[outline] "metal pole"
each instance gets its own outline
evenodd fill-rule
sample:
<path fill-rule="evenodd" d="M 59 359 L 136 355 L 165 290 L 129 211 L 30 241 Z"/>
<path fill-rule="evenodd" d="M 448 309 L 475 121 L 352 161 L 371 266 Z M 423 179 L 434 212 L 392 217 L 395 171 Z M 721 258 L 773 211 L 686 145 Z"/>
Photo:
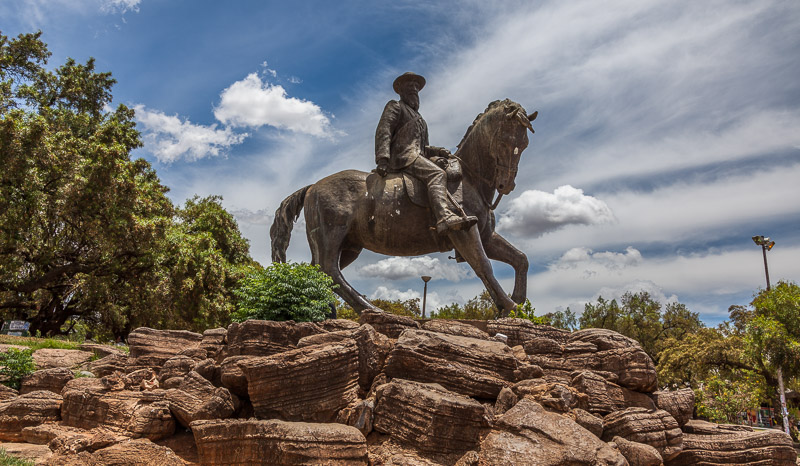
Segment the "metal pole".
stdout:
<path fill-rule="evenodd" d="M 766 285 L 767 283 L 766 290 L 770 292 L 770 283 L 768 269 L 766 252 L 767 248 L 766 249 L 766 244 L 762 244 L 762 250 L 764 262 L 766 279 Z"/>
<path fill-rule="evenodd" d="M 422 318 L 424 319 L 426 316 L 426 306 L 427 286 L 427 280 L 424 285 L 423 303 L 422 310 Z"/>

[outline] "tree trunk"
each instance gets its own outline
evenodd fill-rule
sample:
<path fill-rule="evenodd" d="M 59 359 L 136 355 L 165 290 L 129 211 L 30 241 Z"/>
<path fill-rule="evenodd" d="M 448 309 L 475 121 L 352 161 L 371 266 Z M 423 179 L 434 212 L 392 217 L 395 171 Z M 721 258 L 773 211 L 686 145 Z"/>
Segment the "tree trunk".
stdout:
<path fill-rule="evenodd" d="M 790 436 L 788 413 L 786 403 L 785 393 L 781 367 L 777 367 L 777 375 L 779 388 L 780 404 L 781 412 L 785 433 Z"/>

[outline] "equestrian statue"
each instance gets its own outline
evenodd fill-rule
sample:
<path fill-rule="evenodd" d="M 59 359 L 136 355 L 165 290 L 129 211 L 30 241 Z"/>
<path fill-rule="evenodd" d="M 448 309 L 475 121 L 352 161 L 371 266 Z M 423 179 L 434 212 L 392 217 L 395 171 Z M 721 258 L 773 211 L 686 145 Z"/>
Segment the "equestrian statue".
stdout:
<path fill-rule="evenodd" d="M 335 290 L 357 313 L 375 307 L 345 280 L 342 270 L 354 261 L 364 248 L 385 255 L 411 256 L 455 250 L 456 260 L 467 262 L 482 281 L 503 316 L 526 299 L 528 262 L 526 255 L 496 232 L 494 211 L 502 196 L 513 191 L 521 153 L 528 145 L 527 132 L 539 112 L 528 115 L 522 106 L 508 99 L 490 103 L 467 130 L 453 155 L 443 147 L 429 146 L 427 124 L 419 113 L 419 92 L 427 83 L 422 76 L 409 72 L 397 77 L 392 86 L 401 99 L 386 103 L 376 131 L 375 142 L 376 169 L 371 173 L 354 170 L 341 171 L 297 191 L 285 199 L 278 208 L 270 232 L 273 262 L 285 262 L 293 225 L 301 211 L 305 211 L 306 229 L 313 261 L 339 285 Z M 510 297 L 503 290 L 494 276 L 490 259 L 510 264 L 515 270 L 514 288 Z"/>

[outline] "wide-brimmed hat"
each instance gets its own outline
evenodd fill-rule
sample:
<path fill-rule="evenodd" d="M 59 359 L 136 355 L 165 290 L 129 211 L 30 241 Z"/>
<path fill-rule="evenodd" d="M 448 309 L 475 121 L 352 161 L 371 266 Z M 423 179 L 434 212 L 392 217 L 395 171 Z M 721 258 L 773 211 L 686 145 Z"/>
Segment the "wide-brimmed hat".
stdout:
<path fill-rule="evenodd" d="M 425 78 L 415 73 L 411 72 L 406 72 L 395 79 L 393 83 L 393 88 L 396 93 L 400 94 L 400 90 L 403 84 L 410 81 L 416 82 L 418 86 L 418 90 L 420 90 L 424 87 L 426 83 Z"/>

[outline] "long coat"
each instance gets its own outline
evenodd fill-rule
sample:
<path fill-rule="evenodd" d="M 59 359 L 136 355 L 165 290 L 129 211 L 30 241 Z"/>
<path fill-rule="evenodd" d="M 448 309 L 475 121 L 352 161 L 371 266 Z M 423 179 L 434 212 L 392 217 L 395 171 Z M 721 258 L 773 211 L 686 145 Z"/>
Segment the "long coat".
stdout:
<path fill-rule="evenodd" d="M 391 100 L 386 105 L 376 130 L 375 145 L 376 164 L 383 160 L 387 160 L 390 170 L 400 170 L 412 164 L 420 155 L 424 155 L 428 144 L 428 131 L 426 122 L 418 112 L 402 101 Z"/>

